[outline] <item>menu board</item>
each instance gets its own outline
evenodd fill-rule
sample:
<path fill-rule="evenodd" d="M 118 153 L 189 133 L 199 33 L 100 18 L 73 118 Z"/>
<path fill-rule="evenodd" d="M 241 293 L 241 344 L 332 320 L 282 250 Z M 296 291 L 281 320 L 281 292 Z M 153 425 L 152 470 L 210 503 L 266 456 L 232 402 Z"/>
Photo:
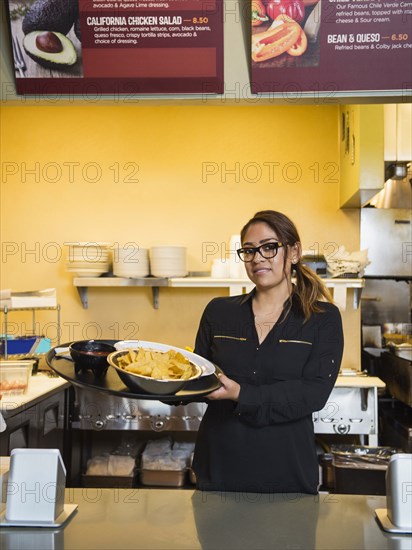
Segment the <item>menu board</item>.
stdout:
<path fill-rule="evenodd" d="M 88 97 L 104 94 L 123 94 L 130 97 L 136 94 L 179 93 L 223 94 L 223 2 L 219 0 L 150 0 L 8 0 L 16 77 L 16 89 L 18 94 L 83 94 Z"/>
<path fill-rule="evenodd" d="M 396 91 L 401 96 L 411 92 L 412 84 L 412 1 L 406 0 L 252 0 L 251 5 L 252 30 L 251 53 L 252 92 L 298 97 L 303 91 L 332 97 L 339 92 L 363 92 Z"/>

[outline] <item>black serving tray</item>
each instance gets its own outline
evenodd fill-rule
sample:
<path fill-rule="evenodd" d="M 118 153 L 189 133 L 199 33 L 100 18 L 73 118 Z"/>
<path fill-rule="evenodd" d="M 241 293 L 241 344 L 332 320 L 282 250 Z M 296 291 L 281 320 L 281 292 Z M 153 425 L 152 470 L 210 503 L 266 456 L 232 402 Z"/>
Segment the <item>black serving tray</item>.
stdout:
<path fill-rule="evenodd" d="M 112 394 L 122 397 L 137 399 L 154 400 L 161 401 L 165 403 L 198 401 L 202 401 L 207 395 L 221 386 L 216 374 L 201 377 L 201 378 L 187 382 L 184 387 L 177 392 L 173 394 L 160 395 L 143 392 L 137 393 L 128 388 L 120 379 L 115 369 L 108 364 L 108 368 L 106 372 L 102 374 L 96 375 L 90 370 L 80 370 L 74 361 L 63 356 L 56 355 L 56 348 L 52 348 L 46 355 L 46 361 L 49 367 L 57 374 L 74 385 L 84 387 L 98 391 Z M 70 343 L 60 344 L 58 348 L 68 347 Z M 109 340 L 103 340 L 113 345 L 117 341 Z"/>

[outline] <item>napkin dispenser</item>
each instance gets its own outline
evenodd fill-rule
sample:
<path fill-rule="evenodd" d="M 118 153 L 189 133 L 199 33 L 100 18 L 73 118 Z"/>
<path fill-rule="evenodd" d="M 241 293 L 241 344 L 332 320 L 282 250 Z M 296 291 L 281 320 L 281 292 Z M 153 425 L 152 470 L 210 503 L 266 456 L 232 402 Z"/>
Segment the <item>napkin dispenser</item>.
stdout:
<path fill-rule="evenodd" d="M 301 260 L 303 264 L 304 264 L 313 271 L 321 278 L 327 278 L 327 262 L 325 256 L 321 254 L 316 254 L 308 253 L 308 251 L 303 251 Z"/>
<path fill-rule="evenodd" d="M 7 521 L 18 522 L 48 522 L 53 523 L 62 513 L 64 509 L 64 496 L 66 472 L 62 458 L 58 449 L 15 449 L 11 451 L 9 476 L 7 492 L 6 512 L 5 517 Z"/>
<path fill-rule="evenodd" d="M 387 467 L 386 476 L 386 496 L 387 508 L 375 510 L 377 518 L 383 530 L 393 533 L 407 534 L 412 533 L 412 454 L 393 454 Z"/>

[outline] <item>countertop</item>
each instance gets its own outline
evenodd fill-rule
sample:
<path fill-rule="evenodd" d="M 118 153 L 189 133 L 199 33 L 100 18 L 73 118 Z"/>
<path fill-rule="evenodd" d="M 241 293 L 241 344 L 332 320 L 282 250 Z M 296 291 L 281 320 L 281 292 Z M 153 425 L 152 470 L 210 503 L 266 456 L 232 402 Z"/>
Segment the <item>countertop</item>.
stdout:
<path fill-rule="evenodd" d="M 337 379 L 334 387 L 347 387 L 370 388 L 374 387 L 379 388 L 384 388 L 386 383 L 378 377 L 374 376 L 365 376 L 357 375 L 359 376 L 351 375 L 338 375 Z"/>
<path fill-rule="evenodd" d="M 317 496 L 307 495 L 277 494 L 267 495 L 248 493 L 204 493 L 196 491 L 169 489 L 66 489 L 66 503 L 78 504 L 78 510 L 61 529 L 3 528 L 0 536 L 1 550 L 31 549 L 35 548 L 60 550 L 97 549 L 191 550 L 202 549 L 220 550 L 249 549 L 322 549 L 333 550 L 388 549 L 411 550 L 412 538 L 406 535 L 391 535 L 381 530 L 374 516 L 375 508 L 386 508 L 386 498 L 378 496 L 321 494 Z"/>
<path fill-rule="evenodd" d="M 35 375 L 31 376 L 28 389 L 25 394 L 9 395 L 3 395 L 0 401 L 0 410 L 4 417 L 8 415 L 17 413 L 21 409 L 36 404 L 37 401 L 48 395 L 64 389 L 70 385 L 66 380 L 60 377 L 51 377 L 44 373 L 38 373 Z"/>

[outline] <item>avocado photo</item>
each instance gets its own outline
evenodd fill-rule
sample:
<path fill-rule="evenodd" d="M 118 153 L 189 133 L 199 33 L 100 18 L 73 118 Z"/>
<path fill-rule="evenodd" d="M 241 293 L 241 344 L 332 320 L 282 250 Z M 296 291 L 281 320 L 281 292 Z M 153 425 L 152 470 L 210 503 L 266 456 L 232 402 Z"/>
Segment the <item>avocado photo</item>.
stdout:
<path fill-rule="evenodd" d="M 22 25 L 22 31 L 26 34 L 36 31 L 43 30 L 61 33 L 65 35 L 68 33 L 78 16 L 78 0 L 37 0 L 29 9 L 24 17 Z"/>
<path fill-rule="evenodd" d="M 63 70 L 69 68 L 75 64 L 77 60 L 77 54 L 74 46 L 70 39 L 63 34 L 58 32 L 44 31 L 39 30 L 27 33 L 23 40 L 23 47 L 28 56 L 39 64 L 46 68 L 52 69 Z"/>

